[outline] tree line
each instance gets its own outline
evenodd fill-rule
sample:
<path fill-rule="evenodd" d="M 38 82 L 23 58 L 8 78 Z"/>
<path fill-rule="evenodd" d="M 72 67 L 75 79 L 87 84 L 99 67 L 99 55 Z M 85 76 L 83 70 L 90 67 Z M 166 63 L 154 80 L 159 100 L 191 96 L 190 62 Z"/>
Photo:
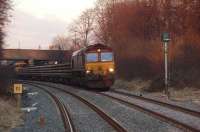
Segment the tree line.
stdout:
<path fill-rule="evenodd" d="M 200 62 L 200 40 L 200 1 L 198 0 L 97 0 L 95 8 L 89 9 L 83 12 L 81 16 L 74 22 L 70 25 L 68 38 L 70 44 L 73 50 L 79 48 L 98 42 L 109 45 L 114 49 L 116 61 L 117 74 L 119 78 L 129 79 L 138 78 L 156 80 L 154 81 L 162 80 L 164 72 L 163 65 L 163 52 L 161 38 L 161 34 L 164 32 L 170 32 L 171 40 L 169 46 L 169 54 L 170 58 L 169 62 L 170 68 L 170 77 L 173 85 L 198 85 L 198 79 L 200 75 L 200 68 L 199 70 Z"/>
<path fill-rule="evenodd" d="M 5 32 L 4 34 L 4 29 L 5 25 L 8 20 L 8 14 L 9 16 L 8 11 L 8 10 L 12 8 L 11 7 L 10 4 L 11 6 L 10 0 L 0 0 L 0 47 L 1 49 L 4 43 L 3 40 L 4 40 Z"/>
<path fill-rule="evenodd" d="M 3 48 L 4 42 L 5 33 L 4 29 L 6 24 L 9 20 L 9 11 L 11 8 L 11 1 L 9 0 L 0 0 L 0 57 L 1 55 L 1 49 Z M 2 66 L 0 64 L 0 93 L 4 93 L 11 82 L 11 78 L 14 78 L 10 76 L 14 75 L 13 74 L 12 69 L 8 67 Z"/>

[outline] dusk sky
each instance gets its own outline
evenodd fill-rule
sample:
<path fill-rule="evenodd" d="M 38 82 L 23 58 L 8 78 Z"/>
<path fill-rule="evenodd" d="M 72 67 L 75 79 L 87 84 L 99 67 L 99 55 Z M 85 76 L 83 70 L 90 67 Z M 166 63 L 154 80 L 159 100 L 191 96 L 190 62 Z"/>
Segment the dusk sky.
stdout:
<path fill-rule="evenodd" d="M 8 25 L 6 29 L 7 32 L 7 36 L 5 40 L 6 42 L 6 47 L 4 48 L 19 48 L 33 49 L 31 48 L 37 49 L 40 45 L 43 49 L 47 49 L 53 38 L 58 35 L 62 35 L 66 34 L 68 25 L 81 14 L 82 11 L 86 9 L 94 6 L 96 0 L 13 0 L 14 9 L 11 13 L 13 17 L 9 19 L 12 21 L 8 24 Z"/>

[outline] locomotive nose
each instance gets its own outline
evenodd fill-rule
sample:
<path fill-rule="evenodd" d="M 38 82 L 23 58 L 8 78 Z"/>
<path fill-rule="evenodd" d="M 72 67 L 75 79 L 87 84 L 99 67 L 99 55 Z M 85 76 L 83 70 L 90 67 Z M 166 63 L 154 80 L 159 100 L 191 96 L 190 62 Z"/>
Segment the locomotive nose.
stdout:
<path fill-rule="evenodd" d="M 109 65 L 105 66 L 102 66 L 98 68 L 98 73 L 102 75 L 105 75 L 114 73 L 114 67 L 113 67 Z"/>
<path fill-rule="evenodd" d="M 98 75 L 104 75 L 105 74 L 105 70 L 104 70 L 103 66 L 99 65 L 101 66 L 91 67 L 87 67 L 90 69 L 86 71 L 88 72 L 89 73 L 90 73 Z"/>
<path fill-rule="evenodd" d="M 89 74 L 101 75 L 114 74 L 115 71 L 114 68 L 115 70 L 114 66 L 114 62 L 98 62 L 94 63 L 87 63 L 86 66 L 86 73 Z"/>

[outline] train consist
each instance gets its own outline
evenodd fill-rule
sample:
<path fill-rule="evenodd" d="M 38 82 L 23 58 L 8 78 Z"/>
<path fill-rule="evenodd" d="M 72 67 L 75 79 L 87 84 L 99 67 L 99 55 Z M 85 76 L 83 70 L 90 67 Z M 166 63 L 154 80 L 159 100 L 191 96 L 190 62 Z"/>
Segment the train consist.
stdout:
<path fill-rule="evenodd" d="M 60 64 L 49 65 L 39 66 L 31 66 L 18 69 L 18 73 L 19 77 L 25 79 L 40 80 L 44 81 L 61 82 L 70 84 L 74 84 L 82 86 L 86 86 L 90 88 L 109 88 L 114 82 L 115 66 L 114 61 L 114 57 L 113 52 L 111 48 L 102 44 L 95 44 L 74 52 L 72 55 L 70 63 Z"/>

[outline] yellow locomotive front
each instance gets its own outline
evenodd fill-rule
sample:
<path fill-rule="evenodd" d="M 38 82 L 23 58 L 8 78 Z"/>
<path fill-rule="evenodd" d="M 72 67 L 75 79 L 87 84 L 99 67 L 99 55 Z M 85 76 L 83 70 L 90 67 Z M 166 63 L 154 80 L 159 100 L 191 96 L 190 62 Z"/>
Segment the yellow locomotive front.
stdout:
<path fill-rule="evenodd" d="M 112 49 L 106 46 L 99 45 L 89 49 L 85 52 L 85 65 L 86 79 L 87 77 L 89 87 L 110 87 L 114 82 L 115 66 L 114 61 L 114 57 Z"/>
<path fill-rule="evenodd" d="M 84 85 L 90 88 L 109 88 L 114 82 L 115 67 L 114 58 L 113 52 L 111 48 L 105 45 L 101 44 L 94 44 L 96 45 L 91 45 L 79 50 L 74 52 L 72 56 L 72 73 L 71 80 L 70 80 L 72 84 L 81 85 L 81 86 Z"/>

